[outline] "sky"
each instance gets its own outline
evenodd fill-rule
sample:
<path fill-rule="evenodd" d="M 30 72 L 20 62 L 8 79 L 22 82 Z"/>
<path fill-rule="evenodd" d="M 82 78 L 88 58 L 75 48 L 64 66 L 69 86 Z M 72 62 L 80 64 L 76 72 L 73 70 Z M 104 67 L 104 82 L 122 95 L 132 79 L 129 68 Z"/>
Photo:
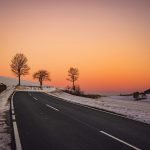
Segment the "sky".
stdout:
<path fill-rule="evenodd" d="M 72 84 L 66 80 L 67 76 L 67 72 L 70 67 L 75 67 L 79 69 L 79 78 L 76 84 L 80 86 L 82 90 L 90 92 L 100 92 L 141 91 L 150 88 L 150 4 L 149 0 L 66 0 L 12 0 L 0 0 L 0 76 L 15 77 L 10 69 L 10 62 L 13 56 L 17 53 L 23 53 L 28 59 L 28 65 L 31 67 L 30 74 L 22 78 L 22 79 L 34 81 L 32 77 L 33 73 L 41 69 L 45 69 L 50 72 L 52 82 L 46 82 L 47 84 L 59 87 L 65 87 Z"/>

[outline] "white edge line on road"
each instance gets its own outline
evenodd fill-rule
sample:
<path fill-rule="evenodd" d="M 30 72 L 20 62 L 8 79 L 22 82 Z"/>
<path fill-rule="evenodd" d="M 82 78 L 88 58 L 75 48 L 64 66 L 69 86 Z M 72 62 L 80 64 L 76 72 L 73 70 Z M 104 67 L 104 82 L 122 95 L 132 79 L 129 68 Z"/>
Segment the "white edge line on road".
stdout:
<path fill-rule="evenodd" d="M 57 111 L 59 111 L 59 110 L 47 104 L 46 105 L 46 106 L 51 108 Z"/>
<path fill-rule="evenodd" d="M 28 95 L 31 96 L 31 95 L 28 90 Z"/>
<path fill-rule="evenodd" d="M 104 111 L 106 110 L 101 110 L 97 108 L 93 108 L 92 106 L 88 106 L 84 105 L 84 107 L 86 107 L 90 109 L 91 109 L 102 112 L 110 114 L 121 117 L 123 117 L 125 116 L 121 115 L 111 112 L 106 111 L 108 110 Z M 125 118 L 126 118 L 127 117 L 125 117 Z"/>
<path fill-rule="evenodd" d="M 14 110 L 12 108 L 12 115 L 14 115 Z"/>
<path fill-rule="evenodd" d="M 14 108 L 13 99 L 15 92 L 14 93 L 11 98 L 11 106 L 12 112 L 13 116 L 12 114 L 13 123 L 14 137 L 15 138 L 16 150 L 22 150 L 22 148 L 19 135 L 17 126 L 15 117 L 14 112 Z"/>
<path fill-rule="evenodd" d="M 130 147 L 136 150 L 141 150 L 141 149 L 134 146 L 124 141 L 113 136 L 103 131 L 99 131 L 99 132 L 112 138 Z"/>
<path fill-rule="evenodd" d="M 12 115 L 13 122 L 14 121 L 16 120 L 15 115 Z"/>

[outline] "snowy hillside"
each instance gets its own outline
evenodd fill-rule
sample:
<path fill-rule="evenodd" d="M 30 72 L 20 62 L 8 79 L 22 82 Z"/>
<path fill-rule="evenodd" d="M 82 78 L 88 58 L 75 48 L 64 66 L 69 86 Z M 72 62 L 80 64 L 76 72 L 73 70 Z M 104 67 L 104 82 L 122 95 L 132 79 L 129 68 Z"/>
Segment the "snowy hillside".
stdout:
<path fill-rule="evenodd" d="M 10 144 L 11 142 L 11 135 L 9 131 L 10 129 L 10 124 L 9 126 L 8 122 L 7 118 L 8 120 L 10 105 L 8 104 L 10 104 L 8 100 L 9 96 L 12 94 L 13 90 L 13 88 L 9 88 L 1 93 L 0 94 L 0 150 L 11 150 Z"/>
<path fill-rule="evenodd" d="M 18 84 L 18 82 L 17 78 L 12 78 L 1 76 L 0 77 L 0 83 L 2 83 L 8 86 L 14 86 Z M 26 85 L 33 86 L 40 85 L 38 83 L 34 83 L 29 81 L 21 80 L 21 85 Z"/>

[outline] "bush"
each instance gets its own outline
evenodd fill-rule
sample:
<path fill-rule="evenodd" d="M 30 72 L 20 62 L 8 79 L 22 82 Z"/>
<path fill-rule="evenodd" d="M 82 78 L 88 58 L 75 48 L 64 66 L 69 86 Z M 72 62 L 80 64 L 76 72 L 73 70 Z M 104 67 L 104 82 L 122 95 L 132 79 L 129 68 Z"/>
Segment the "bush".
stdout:
<path fill-rule="evenodd" d="M 139 99 L 139 97 L 140 93 L 138 92 L 134 92 L 133 94 L 133 98 L 137 100 Z"/>
<path fill-rule="evenodd" d="M 149 89 L 145 91 L 144 90 L 144 94 L 150 94 L 150 89 Z"/>
<path fill-rule="evenodd" d="M 74 91 L 72 88 L 68 87 L 67 87 L 65 91 L 64 89 L 64 92 L 74 95 L 84 97 L 96 99 L 101 97 L 101 95 L 95 94 L 84 94 L 83 90 L 82 92 L 79 86 L 76 86 Z"/>
<path fill-rule="evenodd" d="M 0 84 L 0 93 L 5 90 L 6 90 L 7 86 L 5 84 L 1 83 Z"/>

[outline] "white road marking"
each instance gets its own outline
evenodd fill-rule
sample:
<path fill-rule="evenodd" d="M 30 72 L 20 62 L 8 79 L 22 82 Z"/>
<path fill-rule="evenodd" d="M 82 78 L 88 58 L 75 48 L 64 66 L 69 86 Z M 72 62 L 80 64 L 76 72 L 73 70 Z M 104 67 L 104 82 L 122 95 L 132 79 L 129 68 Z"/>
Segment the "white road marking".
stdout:
<path fill-rule="evenodd" d="M 102 112 L 117 116 L 128 119 L 127 117 L 122 115 L 107 111 L 95 108 L 94 108 L 91 106 L 89 106 L 75 102 L 69 101 L 60 97 L 56 96 L 51 94 L 50 96 L 52 96 L 59 100 L 61 99 L 66 102 L 81 106 L 91 109 Z M 139 148 L 137 148 L 137 147 L 130 144 L 122 140 L 107 133 L 103 131 L 98 131 L 101 133 L 114 139 L 132 148 L 136 150 L 143 150 Z M 84 122 L 81 121 L 77 119 L 74 120 L 77 120 L 82 123 L 86 125 L 87 126 L 91 127 L 97 130 L 97 131 L 99 130 L 89 125 Z M 47 106 L 56 109 L 54 107 L 50 106 L 47 104 L 46 103 Z M 47 94 L 43 93 L 48 96 L 50 95 L 46 93 Z"/>
<path fill-rule="evenodd" d="M 32 98 L 38 101 L 38 99 L 34 97 Z"/>
<path fill-rule="evenodd" d="M 22 150 L 21 144 L 20 140 L 17 126 L 16 122 L 13 122 L 14 133 L 15 137 L 16 145 L 16 150 Z"/>
<path fill-rule="evenodd" d="M 31 93 L 28 92 L 28 95 L 31 96 Z"/>
<path fill-rule="evenodd" d="M 14 110 L 12 108 L 12 115 L 14 115 Z"/>
<path fill-rule="evenodd" d="M 91 106 L 92 107 L 88 106 L 84 106 L 84 107 L 98 111 L 102 112 L 113 115 L 121 117 L 126 118 L 125 116 L 111 112 L 110 112 L 106 110 L 107 111 L 96 108 L 94 108 Z"/>
<path fill-rule="evenodd" d="M 16 120 L 15 115 L 12 115 L 12 119 L 15 120 Z"/>
<path fill-rule="evenodd" d="M 16 150 L 22 150 L 22 148 L 19 135 L 17 126 L 15 118 L 15 115 L 12 115 L 13 123 L 14 137 L 15 138 Z M 14 108 L 13 99 L 15 92 L 14 93 L 11 98 L 11 102 L 12 114 L 14 114 Z"/>
<path fill-rule="evenodd" d="M 103 131 L 99 131 L 99 132 L 112 138 L 130 147 L 136 150 L 141 150 L 141 149 L 134 146 L 124 141 L 113 136 Z"/>
<path fill-rule="evenodd" d="M 57 111 L 59 111 L 59 110 L 47 104 L 46 105 L 46 106 L 51 108 Z"/>
<path fill-rule="evenodd" d="M 62 100 L 66 102 L 80 106 L 91 109 L 102 112 L 116 116 L 128 119 L 131 119 L 126 117 L 126 116 L 112 112 L 106 111 L 108 110 L 103 110 L 99 108 L 93 108 L 92 106 L 88 106 L 84 104 L 79 104 L 81 103 L 71 101 L 58 96 L 51 94 L 44 93 L 45 95 L 54 97 L 59 100 L 61 99 Z M 135 119 L 134 121 L 136 121 Z"/>

